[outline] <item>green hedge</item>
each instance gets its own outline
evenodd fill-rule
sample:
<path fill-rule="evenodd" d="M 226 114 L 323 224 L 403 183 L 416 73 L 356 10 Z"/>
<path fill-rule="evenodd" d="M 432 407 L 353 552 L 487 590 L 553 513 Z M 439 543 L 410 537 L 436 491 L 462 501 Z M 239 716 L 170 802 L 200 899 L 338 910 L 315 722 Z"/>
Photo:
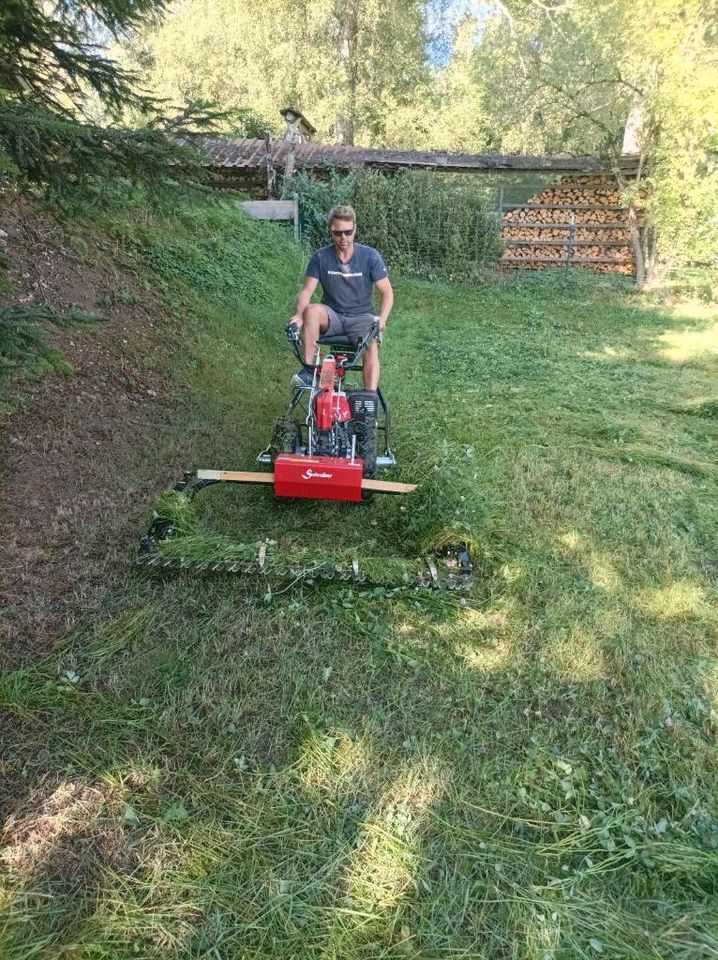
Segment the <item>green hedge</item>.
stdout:
<path fill-rule="evenodd" d="M 379 249 L 391 270 L 424 277 L 463 278 L 471 277 L 483 267 L 495 261 L 498 255 L 498 232 L 495 187 L 474 177 L 425 171 L 402 170 L 392 176 L 370 170 L 342 176 L 333 170 L 328 179 L 319 179 L 300 171 L 285 184 L 285 194 L 298 193 L 303 235 L 312 248 L 328 243 L 326 216 L 332 205 L 349 202 L 356 208 L 358 225 L 357 239 Z"/>

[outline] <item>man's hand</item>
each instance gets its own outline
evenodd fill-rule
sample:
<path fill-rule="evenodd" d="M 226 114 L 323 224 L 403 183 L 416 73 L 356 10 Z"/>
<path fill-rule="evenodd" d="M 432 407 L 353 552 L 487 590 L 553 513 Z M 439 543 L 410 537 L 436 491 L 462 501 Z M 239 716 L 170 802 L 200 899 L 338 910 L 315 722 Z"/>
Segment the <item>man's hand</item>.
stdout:
<path fill-rule="evenodd" d="M 295 314 L 289 321 L 289 325 L 296 325 L 300 330 L 303 325 L 303 317 L 299 314 Z"/>

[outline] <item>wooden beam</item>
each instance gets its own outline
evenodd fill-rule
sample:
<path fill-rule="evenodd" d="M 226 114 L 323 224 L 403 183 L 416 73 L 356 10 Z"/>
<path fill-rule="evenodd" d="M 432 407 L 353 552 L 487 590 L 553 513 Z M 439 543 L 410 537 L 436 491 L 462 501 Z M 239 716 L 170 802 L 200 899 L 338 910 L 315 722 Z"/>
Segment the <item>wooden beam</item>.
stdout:
<path fill-rule="evenodd" d="M 503 238 L 504 245 L 512 247 L 517 246 L 534 246 L 545 245 L 566 246 L 570 244 L 572 247 L 583 246 L 618 246 L 622 247 L 630 245 L 630 240 L 589 240 L 583 241 L 569 240 L 563 237 L 548 240 L 542 239 L 520 240 L 509 238 Z"/>
<path fill-rule="evenodd" d="M 197 480 L 214 480 L 222 482 L 274 484 L 274 473 L 239 471 L 212 470 L 197 470 Z M 416 489 L 416 485 L 396 482 L 370 479 L 362 479 L 362 488 L 369 491 L 385 493 L 404 494 L 412 492 Z"/>
<path fill-rule="evenodd" d="M 604 211 L 619 211 L 628 212 L 627 208 L 619 205 L 603 205 L 581 204 L 540 204 L 529 202 L 523 203 L 507 203 L 502 206 L 504 210 L 526 209 L 529 210 L 567 210 Z"/>
<path fill-rule="evenodd" d="M 362 479 L 362 489 L 382 493 L 405 494 L 413 492 L 416 488 L 417 484 L 411 484 L 370 479 Z"/>
<path fill-rule="evenodd" d="M 241 205 L 244 210 L 252 219 L 269 220 L 286 220 L 293 221 L 294 217 L 295 205 L 294 200 L 263 200 L 261 201 L 244 201 Z"/>
<path fill-rule="evenodd" d="M 274 473 L 239 471 L 213 470 L 197 470 L 197 480 L 213 480 L 225 482 L 273 484 L 274 480 Z"/>
<path fill-rule="evenodd" d="M 615 264 L 613 265 L 634 267 L 633 261 L 615 258 L 605 257 L 572 257 L 568 260 L 562 255 L 559 257 L 546 257 L 542 256 L 520 257 L 503 257 L 499 260 L 499 264 L 503 266 L 516 264 L 520 266 L 535 263 L 553 263 L 560 267 L 571 266 L 592 263 Z M 592 245 L 600 245 L 600 240 L 598 243 Z"/>
<path fill-rule="evenodd" d="M 501 223 L 502 228 L 536 229 L 534 230 L 559 229 L 570 229 L 572 225 L 574 228 L 583 230 L 588 229 L 609 229 L 613 230 L 622 229 L 628 230 L 626 221 L 609 221 L 602 223 L 583 222 L 577 221 L 573 225 L 567 222 L 547 223 L 538 223 L 527 221 L 509 221 L 504 219 Z"/>
<path fill-rule="evenodd" d="M 365 148 L 304 142 L 292 145 L 285 141 L 272 141 L 269 155 L 263 140 L 255 139 L 219 140 L 209 138 L 200 138 L 196 145 L 206 156 L 205 164 L 211 168 L 231 170 L 235 177 L 243 170 L 259 168 L 263 171 L 270 160 L 276 167 L 284 166 L 289 148 L 295 149 L 295 168 L 300 169 L 340 169 L 345 170 L 366 167 L 385 169 L 420 168 L 459 172 L 517 172 L 583 174 L 611 174 L 611 164 L 600 158 L 591 156 L 516 155 L 452 153 L 443 151 L 418 151 Z M 618 158 L 618 167 L 629 175 L 638 169 L 638 157 L 631 155 Z"/>

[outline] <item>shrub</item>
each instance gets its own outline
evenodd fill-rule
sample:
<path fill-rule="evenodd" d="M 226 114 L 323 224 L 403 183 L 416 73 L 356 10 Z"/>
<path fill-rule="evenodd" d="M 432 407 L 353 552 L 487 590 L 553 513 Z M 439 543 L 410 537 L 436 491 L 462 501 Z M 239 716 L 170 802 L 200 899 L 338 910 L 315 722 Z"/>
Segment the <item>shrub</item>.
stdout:
<path fill-rule="evenodd" d="M 372 170 L 342 175 L 333 170 L 325 181 L 300 171 L 285 184 L 285 194 L 299 193 L 303 236 L 313 248 L 328 243 L 326 213 L 336 203 L 350 203 L 357 209 L 358 239 L 380 250 L 391 269 L 419 276 L 457 278 L 471 277 L 481 267 L 495 260 L 498 254 L 498 233 L 494 187 L 473 177 L 454 174 L 445 175 L 431 171 L 402 170 L 392 176 Z"/>

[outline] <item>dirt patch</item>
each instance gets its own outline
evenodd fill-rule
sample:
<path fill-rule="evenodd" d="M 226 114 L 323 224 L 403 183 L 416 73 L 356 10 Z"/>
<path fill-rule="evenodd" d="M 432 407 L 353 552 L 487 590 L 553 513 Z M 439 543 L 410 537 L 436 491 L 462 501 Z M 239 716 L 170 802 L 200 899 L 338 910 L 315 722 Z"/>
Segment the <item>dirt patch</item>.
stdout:
<path fill-rule="evenodd" d="M 176 342 L 176 324 L 133 272 L 118 262 L 114 251 L 97 247 L 80 253 L 71 243 L 63 227 L 27 200 L 0 191 L 0 226 L 8 235 L 1 245 L 8 259 L 12 294 L 3 298 L 6 303 L 47 303 L 61 313 L 74 305 L 107 320 L 84 328 L 48 328 L 48 337 L 72 365 L 73 373 L 52 372 L 40 379 L 16 383 L 12 391 L 20 400 L 19 408 L 0 423 L 0 607 L 1 665 L 12 666 L 42 654 L 128 569 L 138 529 L 158 488 L 170 478 L 161 476 L 151 453 L 169 433 L 175 404 L 162 369 L 168 353 L 167 343 Z"/>

